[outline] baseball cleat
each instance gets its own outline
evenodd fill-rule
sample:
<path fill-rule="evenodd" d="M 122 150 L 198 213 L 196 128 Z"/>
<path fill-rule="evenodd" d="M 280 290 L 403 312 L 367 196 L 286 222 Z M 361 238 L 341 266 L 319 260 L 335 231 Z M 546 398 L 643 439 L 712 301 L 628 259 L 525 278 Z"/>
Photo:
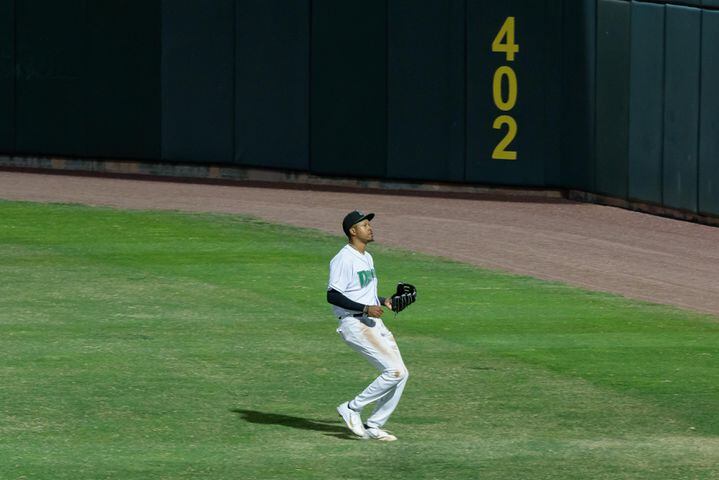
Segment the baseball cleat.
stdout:
<path fill-rule="evenodd" d="M 337 411 L 344 421 L 349 429 L 357 436 L 363 438 L 368 438 L 359 413 L 349 408 L 349 402 L 345 402 L 337 407 Z"/>
<path fill-rule="evenodd" d="M 376 427 L 370 427 L 365 430 L 368 438 L 381 441 L 393 441 L 397 440 L 397 437 L 393 435 L 388 432 Z"/>

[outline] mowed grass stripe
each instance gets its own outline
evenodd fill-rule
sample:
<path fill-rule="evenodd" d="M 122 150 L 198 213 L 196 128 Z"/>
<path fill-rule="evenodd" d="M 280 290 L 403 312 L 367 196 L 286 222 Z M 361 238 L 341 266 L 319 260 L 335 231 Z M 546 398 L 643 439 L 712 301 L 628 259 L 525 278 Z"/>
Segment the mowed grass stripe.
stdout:
<path fill-rule="evenodd" d="M 405 395 L 389 426 L 401 440 L 390 445 L 350 439 L 333 410 L 375 376 L 373 369 L 343 344 L 335 332 L 336 324 L 324 299 L 328 261 L 343 244 L 343 238 L 227 215 L 139 212 L 77 206 L 0 201 L 0 478 L 94 479 L 99 478 L 497 478 L 718 478 L 719 455 L 717 318 L 478 268 L 372 244 L 383 293 L 399 280 L 413 281 L 420 291 L 420 301 L 395 319 L 385 318 L 399 340 L 411 376 Z"/>

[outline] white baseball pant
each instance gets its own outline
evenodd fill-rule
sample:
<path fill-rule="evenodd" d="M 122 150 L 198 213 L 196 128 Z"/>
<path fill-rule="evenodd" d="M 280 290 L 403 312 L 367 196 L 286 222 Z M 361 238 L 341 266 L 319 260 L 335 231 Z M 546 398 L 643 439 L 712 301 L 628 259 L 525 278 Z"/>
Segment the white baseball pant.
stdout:
<path fill-rule="evenodd" d="M 350 403 L 350 408 L 359 411 L 372 402 L 376 402 L 373 414 L 364 422 L 370 427 L 382 427 L 387 421 L 399 402 L 409 375 L 394 337 L 380 318 L 371 318 L 376 322 L 372 328 L 364 324 L 357 318 L 349 316 L 342 319 L 337 331 L 348 345 L 362 355 L 382 373 L 357 396 Z"/>

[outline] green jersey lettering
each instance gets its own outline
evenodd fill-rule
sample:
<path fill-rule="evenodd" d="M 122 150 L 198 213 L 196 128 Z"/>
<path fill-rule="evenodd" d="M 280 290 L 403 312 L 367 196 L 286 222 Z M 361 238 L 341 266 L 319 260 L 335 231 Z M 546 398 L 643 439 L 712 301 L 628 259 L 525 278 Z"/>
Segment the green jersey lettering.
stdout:
<path fill-rule="evenodd" d="M 359 271 L 358 273 L 360 284 L 362 288 L 363 288 L 369 284 L 375 277 L 375 270 L 373 269 L 369 269 L 371 270 Z"/>

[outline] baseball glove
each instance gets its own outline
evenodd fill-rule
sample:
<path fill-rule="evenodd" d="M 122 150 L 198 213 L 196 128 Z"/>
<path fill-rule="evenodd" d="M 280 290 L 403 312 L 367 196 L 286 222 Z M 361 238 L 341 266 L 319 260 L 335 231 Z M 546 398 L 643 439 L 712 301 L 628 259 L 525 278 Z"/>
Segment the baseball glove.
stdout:
<path fill-rule="evenodd" d="M 415 286 L 408 283 L 403 283 L 398 283 L 396 293 L 391 296 L 392 311 L 396 312 L 400 312 L 408 306 L 416 301 L 417 290 L 416 290 Z"/>

